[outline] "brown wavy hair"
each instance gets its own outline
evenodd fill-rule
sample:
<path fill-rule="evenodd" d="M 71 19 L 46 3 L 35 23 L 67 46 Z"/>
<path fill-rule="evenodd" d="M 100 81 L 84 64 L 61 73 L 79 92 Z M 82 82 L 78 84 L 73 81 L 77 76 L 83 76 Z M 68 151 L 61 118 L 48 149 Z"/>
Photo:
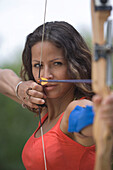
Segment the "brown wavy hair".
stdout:
<path fill-rule="evenodd" d="M 62 21 L 56 21 L 54 22 L 49 22 L 45 23 L 44 41 L 48 41 L 52 43 L 57 47 L 62 49 L 64 53 L 64 56 L 68 64 L 68 73 L 72 79 L 91 79 L 91 53 L 87 45 L 80 34 L 79 33 L 75 28 L 66 22 Z M 37 43 L 42 41 L 42 35 L 43 25 L 41 25 L 30 34 L 27 37 L 27 38 L 23 52 L 22 57 L 23 65 L 21 69 L 20 75 L 23 80 L 35 80 L 32 73 L 31 54 L 31 47 Z M 78 99 L 84 96 L 87 96 L 90 100 L 92 97 L 93 93 L 92 91 L 91 84 L 83 83 L 76 83 L 75 86 L 75 98 Z"/>

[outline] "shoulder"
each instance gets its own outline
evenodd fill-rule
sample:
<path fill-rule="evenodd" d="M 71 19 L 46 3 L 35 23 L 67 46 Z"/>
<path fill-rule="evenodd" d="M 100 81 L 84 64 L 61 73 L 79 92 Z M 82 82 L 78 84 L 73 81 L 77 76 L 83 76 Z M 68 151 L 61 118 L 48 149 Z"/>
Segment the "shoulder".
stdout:
<path fill-rule="evenodd" d="M 85 107 L 87 105 L 92 105 L 92 102 L 90 100 L 84 99 L 82 100 L 75 100 L 70 103 L 67 107 L 64 113 L 62 120 L 61 124 L 62 122 L 62 124 L 65 128 L 67 131 L 68 126 L 68 122 L 70 114 L 75 107 L 78 106 Z"/>
<path fill-rule="evenodd" d="M 66 109 L 65 112 L 64 116 L 67 118 L 69 118 L 69 116 L 73 109 L 77 106 L 86 107 L 86 105 L 90 105 L 91 106 L 92 105 L 92 101 L 85 99 L 81 99 L 83 100 L 75 100 L 70 103 Z"/>
<path fill-rule="evenodd" d="M 78 141 L 78 144 L 80 141 L 81 145 L 83 140 L 83 146 L 86 142 L 86 146 L 88 142 L 87 143 L 87 139 L 89 141 L 88 137 L 89 138 L 90 137 L 92 138 L 92 126 L 89 126 L 85 128 L 79 133 L 72 133 L 68 132 L 69 117 L 71 112 L 73 111 L 76 106 L 80 106 L 84 108 L 84 107 L 88 106 L 86 105 L 92 106 L 92 102 L 90 100 L 85 99 L 81 100 L 76 100 L 71 102 L 68 106 L 65 111 L 61 122 L 61 126 L 60 126 L 62 131 L 67 135 L 73 139 Z M 76 112 L 75 115 L 76 117 Z M 92 139 L 90 140 L 92 141 Z"/>

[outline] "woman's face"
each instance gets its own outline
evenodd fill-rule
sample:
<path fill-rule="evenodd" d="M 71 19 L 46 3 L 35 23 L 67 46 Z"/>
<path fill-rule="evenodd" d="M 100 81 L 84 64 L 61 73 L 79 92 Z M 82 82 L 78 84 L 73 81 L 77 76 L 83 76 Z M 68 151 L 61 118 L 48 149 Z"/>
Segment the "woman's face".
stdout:
<path fill-rule="evenodd" d="M 31 50 L 32 56 L 32 72 L 34 77 L 36 81 L 37 82 L 39 74 L 40 56 L 41 57 L 41 66 L 40 77 L 43 77 L 52 80 L 58 80 L 69 79 L 68 73 L 67 69 L 68 69 L 66 60 L 64 58 L 62 49 L 58 48 L 54 45 L 51 43 L 47 41 L 43 41 L 42 57 L 41 56 L 41 42 L 36 43 L 32 48 Z M 48 84 L 44 85 L 44 91 L 48 98 L 58 98 L 64 96 L 68 93 L 73 89 L 74 92 L 73 84 L 69 83 L 46 83 Z"/>

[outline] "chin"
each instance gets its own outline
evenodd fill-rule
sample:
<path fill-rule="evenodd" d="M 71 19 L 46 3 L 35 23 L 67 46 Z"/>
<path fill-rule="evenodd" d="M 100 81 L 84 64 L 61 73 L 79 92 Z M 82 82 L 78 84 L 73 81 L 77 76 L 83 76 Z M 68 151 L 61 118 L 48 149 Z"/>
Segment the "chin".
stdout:
<path fill-rule="evenodd" d="M 46 93 L 47 98 L 52 99 L 62 98 L 61 97 L 61 95 L 55 93 L 51 93 L 50 95 L 50 93 Z"/>

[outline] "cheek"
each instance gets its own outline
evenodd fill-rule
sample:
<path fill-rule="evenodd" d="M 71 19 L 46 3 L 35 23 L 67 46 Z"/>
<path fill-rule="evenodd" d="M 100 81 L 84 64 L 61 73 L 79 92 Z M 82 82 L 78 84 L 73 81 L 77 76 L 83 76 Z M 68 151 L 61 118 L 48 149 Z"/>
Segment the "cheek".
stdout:
<path fill-rule="evenodd" d="M 53 70 L 53 72 L 54 78 L 62 80 L 60 79 L 68 79 L 69 75 L 68 77 L 68 71 L 66 66 L 62 67 L 58 68 L 60 69 Z"/>
<path fill-rule="evenodd" d="M 62 86 L 62 90 L 64 91 L 68 91 L 73 88 L 74 88 L 74 85 L 71 83 L 63 83 Z"/>
<path fill-rule="evenodd" d="M 35 80 L 37 82 L 39 74 L 39 72 L 37 70 L 33 69 L 32 68 L 32 72 Z"/>
<path fill-rule="evenodd" d="M 67 69 L 63 71 L 61 75 L 63 78 L 64 79 L 69 79 L 70 77 L 68 72 Z"/>

